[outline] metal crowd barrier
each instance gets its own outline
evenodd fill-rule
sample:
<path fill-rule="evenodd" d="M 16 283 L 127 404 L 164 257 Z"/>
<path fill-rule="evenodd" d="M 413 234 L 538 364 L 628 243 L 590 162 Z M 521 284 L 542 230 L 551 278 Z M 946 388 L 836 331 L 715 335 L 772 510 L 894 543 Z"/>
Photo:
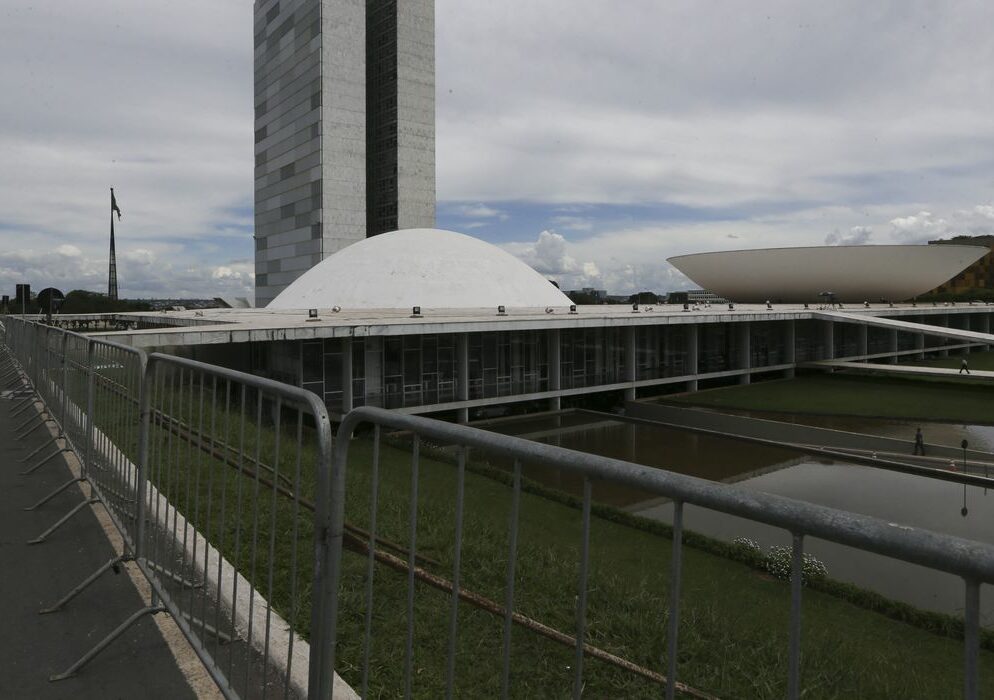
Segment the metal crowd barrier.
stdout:
<path fill-rule="evenodd" d="M 26 394 L 11 410 L 25 416 L 17 431 L 23 436 L 45 424 L 56 426 L 56 435 L 22 461 L 33 463 L 23 474 L 35 472 L 61 452 L 74 451 L 81 464 L 79 474 L 27 509 L 38 510 L 59 493 L 83 481 L 90 494 L 30 543 L 40 544 L 87 506 L 100 503 L 123 538 L 123 550 L 42 613 L 57 613 L 106 572 L 132 560 L 151 586 L 152 602 L 129 617 L 53 681 L 71 677 L 140 618 L 168 611 L 226 697 L 331 697 L 332 688 L 347 697 L 351 690 L 335 682 L 325 621 L 336 616 L 321 598 L 310 599 L 312 590 L 324 590 L 333 541 L 326 537 L 332 517 L 328 507 L 332 431 L 323 402 L 308 391 L 246 374 L 165 355 L 153 354 L 20 319 L 4 319 L 0 379 Z M 306 630 L 310 645 L 297 635 Z"/>
<path fill-rule="evenodd" d="M 673 500 L 673 531 L 668 610 L 659 611 L 661 626 L 668 612 L 665 658 L 660 660 L 666 676 L 657 673 L 656 680 L 665 683 L 666 698 L 673 698 L 676 692 L 695 693 L 677 680 L 680 620 L 683 522 L 685 503 L 782 528 L 792 536 L 787 695 L 791 698 L 800 698 L 801 601 L 804 537 L 811 536 L 960 576 L 965 584 L 964 695 L 970 699 L 978 697 L 979 585 L 994 583 L 994 546 L 902 526 L 877 519 L 630 463 L 422 417 L 403 415 L 379 408 L 360 407 L 347 414 L 338 432 L 333 467 L 333 511 L 341 514 L 352 433 L 363 424 L 375 426 L 369 494 L 351 494 L 349 499 L 367 498 L 370 505 L 368 561 L 363 608 L 366 613 L 361 662 L 362 695 L 366 695 L 370 671 L 370 648 L 375 641 L 372 630 L 374 545 L 377 537 L 377 502 L 383 474 L 378 461 L 382 430 L 407 431 L 413 435 L 408 510 L 408 592 L 406 610 L 391 610 L 389 614 L 407 619 L 403 687 L 387 690 L 410 697 L 415 680 L 415 595 L 417 567 L 419 445 L 429 440 L 458 450 L 453 496 L 455 523 L 451 538 L 453 570 L 445 586 L 435 586 L 451 595 L 445 675 L 446 693 L 453 691 L 457 639 L 459 634 L 462 566 L 461 557 L 464 511 L 465 449 L 476 448 L 514 461 L 508 559 L 504 587 L 506 595 L 503 605 L 489 608 L 504 617 L 500 696 L 509 696 L 511 627 L 515 604 L 515 573 L 522 464 L 552 467 L 583 479 L 582 532 L 579 550 L 579 580 L 574 591 L 576 606 L 572 695 L 579 699 L 584 690 L 584 660 L 592 651 L 587 634 L 587 611 L 592 482 L 609 482 Z M 324 582 L 334 587 L 336 572 Z M 342 523 L 337 520 L 334 532 L 340 532 Z M 560 634 L 560 643 L 570 638 Z"/>
<path fill-rule="evenodd" d="M 104 505 L 124 538 L 124 553 L 102 567 L 50 609 L 57 611 L 101 574 L 122 561 L 134 561 L 151 586 L 152 600 L 58 677 L 74 674 L 137 618 L 168 611 L 227 698 L 248 695 L 326 698 L 349 691 L 338 685 L 334 672 L 338 635 L 343 541 L 365 555 L 361 659 L 356 659 L 364 697 L 370 685 L 374 611 L 374 563 L 386 561 L 406 568 L 406 629 L 402 687 L 390 690 L 410 697 L 416 684 L 414 624 L 418 581 L 426 581 L 418 550 L 420 445 L 424 439 L 456 446 L 452 572 L 449 581 L 429 572 L 429 584 L 449 594 L 445 691 L 453 694 L 462 604 L 470 597 L 462 584 L 464 567 L 480 563 L 462 560 L 467 447 L 514 460 L 504 601 L 489 608 L 503 619 L 500 694 L 508 698 L 513 623 L 521 623 L 514 607 L 522 465 L 546 465 L 583 480 L 577 584 L 572 636 L 547 627 L 542 634 L 573 647 L 572 695 L 583 694 L 585 659 L 593 654 L 588 628 L 592 482 L 609 482 L 671 499 L 674 507 L 668 606 L 658 614 L 666 619 L 665 673 L 651 672 L 668 697 L 696 691 L 677 680 L 680 621 L 684 504 L 689 504 L 782 528 L 793 540 L 787 676 L 788 697 L 800 697 L 801 602 L 804 537 L 815 537 L 960 576 L 965 582 L 964 695 L 978 697 L 979 585 L 994 583 L 994 546 L 899 526 L 881 520 L 463 426 L 364 406 L 350 412 L 341 425 L 333 454 L 330 423 L 320 398 L 302 389 L 194 361 L 140 351 L 10 317 L 4 320 L 0 380 L 31 393 L 10 408 L 27 415 L 19 431 L 32 431 L 45 420 L 58 427 L 54 449 L 72 449 L 84 463 L 80 478 L 90 485 L 90 500 Z M 383 429 L 412 433 L 405 559 L 383 553 L 376 506 L 383 475 L 378 465 Z M 367 532 L 344 521 L 352 433 L 363 423 L 375 426 L 367 495 L 371 505 Z M 309 646 L 293 631 L 307 630 Z M 43 414 L 29 409 L 44 401 Z M 367 496 L 353 490 L 349 500 Z"/>

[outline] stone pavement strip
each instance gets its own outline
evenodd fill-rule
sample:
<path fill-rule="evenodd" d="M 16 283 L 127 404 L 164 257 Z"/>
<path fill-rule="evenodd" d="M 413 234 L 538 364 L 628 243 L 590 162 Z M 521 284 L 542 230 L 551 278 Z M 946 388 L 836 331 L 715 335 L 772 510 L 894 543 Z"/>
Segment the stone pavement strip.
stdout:
<path fill-rule="evenodd" d="M 85 498 L 79 487 L 74 485 L 35 511 L 23 510 L 71 478 L 70 464 L 74 457 L 55 457 L 28 476 L 18 474 L 28 466 L 19 461 L 52 437 L 46 427 L 39 427 L 19 441 L 13 431 L 34 408 L 10 418 L 11 399 L 0 395 L 0 698 L 103 700 L 118 698 L 160 698 L 172 700 L 218 696 L 217 690 L 167 615 L 145 616 L 81 670 L 75 678 L 50 683 L 49 676 L 63 672 L 128 617 L 146 605 L 147 584 L 141 594 L 132 579 L 134 572 L 106 573 L 59 612 L 40 616 L 39 610 L 53 604 L 116 553 L 101 523 L 100 506 L 84 508 L 42 544 L 27 544 Z M 174 642 L 167 645 L 162 631 Z"/>

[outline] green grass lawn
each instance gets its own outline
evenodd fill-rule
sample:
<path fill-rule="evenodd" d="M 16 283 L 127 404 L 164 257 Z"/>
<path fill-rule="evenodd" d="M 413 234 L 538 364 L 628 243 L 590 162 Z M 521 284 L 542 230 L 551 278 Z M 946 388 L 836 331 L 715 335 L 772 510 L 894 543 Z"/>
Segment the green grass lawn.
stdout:
<path fill-rule="evenodd" d="M 973 423 L 994 423 L 994 385 L 988 382 L 956 381 L 836 372 L 804 374 L 788 380 L 777 380 L 725 387 L 665 398 L 666 403 L 702 406 L 725 409 L 773 411 L 806 414 L 843 415 Z M 975 364 L 971 355 L 971 366 L 980 369 L 988 365 L 994 367 L 994 356 L 985 356 Z M 957 368 L 960 358 L 950 358 L 940 361 Z"/>
<path fill-rule="evenodd" d="M 782 697 L 785 693 L 789 586 L 743 564 L 690 547 L 685 550 L 679 679 L 722 697 Z M 940 697 L 959 693 L 962 644 L 876 614 L 809 588 L 804 595 L 803 675 L 809 697 Z M 671 540 L 644 529 L 596 516 L 592 523 L 588 618 L 590 642 L 653 670 L 663 670 Z M 568 633 L 574 629 L 580 512 L 570 505 L 527 492 L 522 497 L 516 588 L 518 610 Z M 485 475 L 470 473 L 466 476 L 466 516 L 463 549 L 463 586 L 500 601 L 504 597 L 510 489 Z M 407 584 L 404 575 L 378 568 L 375 583 L 373 696 L 391 697 L 402 687 L 401 674 L 407 620 L 403 603 Z M 501 639 L 499 619 L 462 605 L 455 696 L 492 696 L 499 690 Z M 425 457 L 420 465 L 418 550 L 438 560 L 444 576 L 453 562 L 454 465 Z M 515 627 L 512 650 L 512 696 L 517 697 L 565 697 L 570 694 L 572 651 Z M 415 617 L 416 657 L 415 695 L 437 698 L 442 693 L 450 597 L 423 587 L 418 590 Z M 383 447 L 380 517 L 385 536 L 406 543 L 409 453 L 393 447 Z M 364 559 L 347 554 L 344 564 L 340 673 L 356 683 L 360 644 Z M 656 697 L 659 686 L 592 659 L 585 666 L 586 694 L 592 697 Z M 349 518 L 362 525 L 368 511 L 368 441 L 355 441 L 349 499 Z M 985 687 L 994 689 L 994 654 L 985 651 Z"/>
<path fill-rule="evenodd" d="M 311 516 L 253 479 L 154 427 L 151 437 L 151 479 L 239 568 L 302 634 L 308 634 L 312 540 Z M 786 693 L 789 586 L 744 563 L 689 545 L 685 550 L 678 679 L 722 698 L 780 698 Z M 802 673 L 807 697 L 934 698 L 960 694 L 963 643 L 858 607 L 835 595 L 808 588 L 804 592 Z M 660 673 L 664 668 L 671 540 L 659 529 L 601 507 L 592 520 L 588 593 L 588 642 Z M 526 491 L 521 497 L 515 609 L 568 634 L 574 631 L 581 527 L 580 511 L 566 499 Z M 463 587 L 502 602 L 504 595 L 512 491 L 503 480 L 471 470 L 465 476 L 465 515 L 461 568 Z M 230 409 L 204 415 L 200 387 L 163 389 L 156 405 L 177 417 L 251 453 L 295 479 L 299 459 L 301 493 L 310 498 L 314 487 L 314 454 L 306 428 L 303 450 L 296 450 L 296 422 L 282 427 L 278 449 L 275 429 L 265 417 L 244 427 L 236 419 L 237 396 Z M 403 692 L 407 575 L 378 565 L 375 569 L 369 697 L 395 697 Z M 454 554 L 456 468 L 447 456 L 428 450 L 421 460 L 418 484 L 418 552 L 437 561 L 427 569 L 450 579 Z M 500 691 L 502 619 L 461 603 L 454 696 L 491 697 Z M 570 697 L 574 651 L 517 626 L 512 633 L 512 697 Z M 413 696 L 431 698 L 443 696 L 451 596 L 416 583 Z M 360 685 L 366 585 L 366 557 L 346 550 L 341 575 L 337 669 L 354 688 Z M 391 443 L 381 447 L 378 531 L 383 536 L 407 546 L 411 473 L 410 451 Z M 372 443 L 368 436 L 352 440 L 346 492 L 347 520 L 361 528 L 369 525 Z M 588 658 L 585 664 L 586 697 L 659 697 L 660 687 L 631 673 Z M 982 689 L 994 693 L 994 652 L 982 651 Z M 109 400 L 96 406 L 102 412 L 115 410 Z M 272 563 L 267 554 L 270 541 L 276 543 Z M 250 541 L 259 543 L 253 558 Z M 236 533 L 242 546 L 235 552 Z M 296 596 L 290 584 L 296 575 Z"/>

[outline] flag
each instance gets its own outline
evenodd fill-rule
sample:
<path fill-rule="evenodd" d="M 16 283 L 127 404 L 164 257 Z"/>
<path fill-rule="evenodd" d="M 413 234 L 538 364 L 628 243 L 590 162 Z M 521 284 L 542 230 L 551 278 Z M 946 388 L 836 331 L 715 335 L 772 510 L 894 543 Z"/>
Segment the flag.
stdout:
<path fill-rule="evenodd" d="M 121 211 L 116 201 L 114 193 L 113 188 L 111 188 L 111 204 L 112 214 L 116 211 L 119 221 L 121 218 Z"/>

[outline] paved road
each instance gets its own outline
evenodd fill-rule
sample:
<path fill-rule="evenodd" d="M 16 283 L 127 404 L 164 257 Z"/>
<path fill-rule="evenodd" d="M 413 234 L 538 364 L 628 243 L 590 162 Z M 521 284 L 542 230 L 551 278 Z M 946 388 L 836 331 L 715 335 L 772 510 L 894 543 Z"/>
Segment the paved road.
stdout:
<path fill-rule="evenodd" d="M 0 698 L 96 700 L 137 697 L 176 700 L 196 697 L 152 619 L 146 616 L 98 656 L 75 677 L 52 684 L 48 676 L 62 672 L 144 603 L 128 576 L 107 573 L 59 613 L 39 616 L 38 610 L 52 604 L 115 554 L 92 510 L 86 507 L 44 544 L 30 546 L 26 544 L 84 498 L 75 485 L 35 512 L 22 510 L 71 477 L 69 468 L 59 456 L 28 477 L 17 474 L 26 466 L 18 461 L 44 442 L 49 433 L 40 427 L 24 440 L 16 440 L 13 429 L 28 413 L 10 419 L 11 400 L 0 396 Z"/>

